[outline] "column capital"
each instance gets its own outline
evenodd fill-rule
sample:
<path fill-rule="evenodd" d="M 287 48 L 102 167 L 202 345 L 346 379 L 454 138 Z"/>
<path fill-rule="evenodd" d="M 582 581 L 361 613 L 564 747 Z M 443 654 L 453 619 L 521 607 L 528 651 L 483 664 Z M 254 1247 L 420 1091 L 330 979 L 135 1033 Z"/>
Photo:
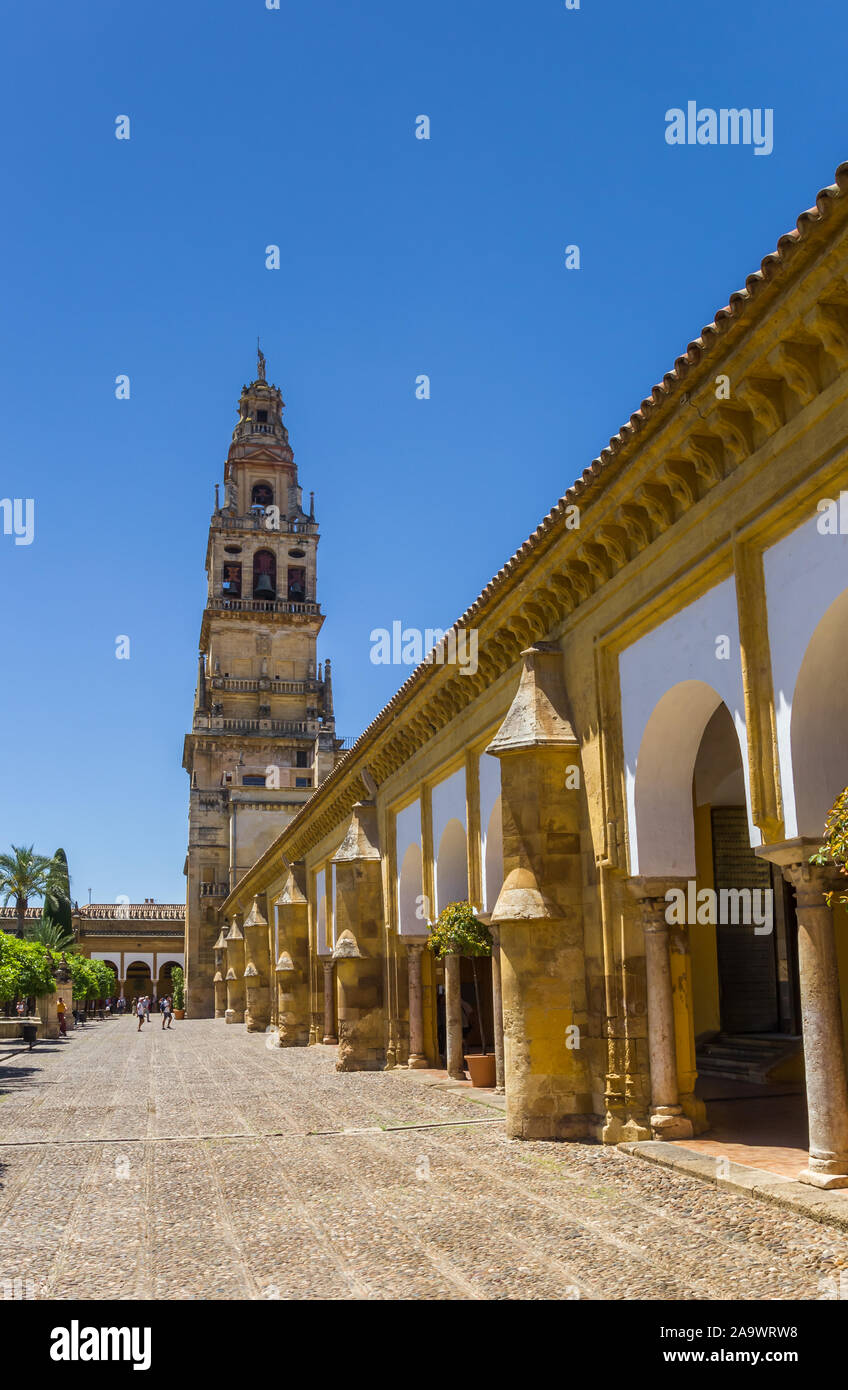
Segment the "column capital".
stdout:
<path fill-rule="evenodd" d="M 811 858 L 820 848 L 822 842 L 808 837 L 798 837 L 789 840 L 755 847 L 757 856 L 774 864 L 780 868 L 785 879 L 795 888 L 799 905 L 818 905 L 825 896 L 840 887 L 848 887 L 845 878 L 832 863 L 821 865 L 810 862 Z"/>
<path fill-rule="evenodd" d="M 409 937 L 405 936 L 400 938 L 402 942 L 406 945 L 408 954 L 420 954 L 426 947 L 428 938 L 424 937 Z"/>
<path fill-rule="evenodd" d="M 670 927 L 665 915 L 668 904 L 667 893 L 671 890 L 682 890 L 685 894 L 689 880 L 678 876 L 634 876 L 627 879 L 627 888 L 630 894 L 635 897 L 640 906 L 643 929 L 647 932 L 659 932 L 668 931 Z"/>

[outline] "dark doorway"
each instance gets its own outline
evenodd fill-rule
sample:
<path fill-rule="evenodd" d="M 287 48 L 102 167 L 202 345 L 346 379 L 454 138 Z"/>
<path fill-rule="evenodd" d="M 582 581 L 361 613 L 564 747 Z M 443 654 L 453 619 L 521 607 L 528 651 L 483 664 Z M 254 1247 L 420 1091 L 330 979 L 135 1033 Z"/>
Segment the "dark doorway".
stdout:
<path fill-rule="evenodd" d="M 782 876 L 767 862 L 757 856 L 750 845 L 747 814 L 744 806 L 714 806 L 711 811 L 714 879 L 715 890 L 759 890 L 772 893 L 773 927 L 770 933 L 756 932 L 751 923 L 720 921 L 716 928 L 721 1029 L 726 1034 L 797 1033 L 797 926 L 792 895 L 786 892 Z"/>

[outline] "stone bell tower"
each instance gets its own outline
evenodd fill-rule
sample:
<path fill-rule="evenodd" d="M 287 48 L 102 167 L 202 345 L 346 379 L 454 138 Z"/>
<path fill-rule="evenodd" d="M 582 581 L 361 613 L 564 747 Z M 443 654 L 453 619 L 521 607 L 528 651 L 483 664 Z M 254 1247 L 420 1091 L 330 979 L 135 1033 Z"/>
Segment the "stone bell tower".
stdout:
<path fill-rule="evenodd" d="M 282 392 L 266 380 L 264 354 L 259 350 L 256 380 L 242 388 L 236 425 L 226 461 L 223 500 L 217 484 L 206 555 L 207 599 L 201 625 L 197 682 L 191 731 L 185 738 L 183 764 L 190 777 L 189 836 L 187 860 L 186 954 L 187 1016 L 213 1017 L 214 943 L 221 929 L 219 906 L 241 876 L 264 851 L 335 765 L 342 743 L 335 734 L 330 663 L 316 664 L 316 642 L 323 620 L 316 592 L 316 559 L 319 536 L 313 503 L 304 511 L 298 474 L 283 417 Z"/>

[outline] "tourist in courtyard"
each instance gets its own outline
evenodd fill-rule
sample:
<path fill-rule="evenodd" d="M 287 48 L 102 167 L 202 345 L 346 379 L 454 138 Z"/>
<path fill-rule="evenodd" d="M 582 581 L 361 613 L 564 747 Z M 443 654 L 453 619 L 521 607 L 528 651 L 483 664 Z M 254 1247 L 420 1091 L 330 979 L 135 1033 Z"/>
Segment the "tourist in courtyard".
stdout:
<path fill-rule="evenodd" d="M 142 1026 L 145 1021 L 146 1015 L 143 997 L 139 998 L 136 1007 L 136 1011 L 138 1018 L 138 1026 L 137 1031 L 141 1031 Z"/>
<path fill-rule="evenodd" d="M 57 1004 L 57 1011 L 60 1034 L 66 1037 L 67 1029 L 65 1016 L 66 1010 L 66 1006 L 64 1000 L 60 998 Z"/>
<path fill-rule="evenodd" d="M 167 1021 L 167 1027 L 170 1028 L 172 1021 L 172 1004 L 170 996 L 166 996 L 161 1002 L 162 1016 L 162 1028 L 165 1029 Z"/>

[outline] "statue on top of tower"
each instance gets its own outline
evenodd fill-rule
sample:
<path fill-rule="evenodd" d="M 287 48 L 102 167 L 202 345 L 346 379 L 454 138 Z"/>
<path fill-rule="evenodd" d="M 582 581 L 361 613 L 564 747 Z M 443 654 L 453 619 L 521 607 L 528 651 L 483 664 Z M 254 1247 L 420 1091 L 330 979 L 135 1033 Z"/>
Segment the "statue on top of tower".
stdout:
<path fill-rule="evenodd" d="M 266 381 L 266 361 L 265 356 L 259 345 L 259 338 L 257 338 L 257 380 Z"/>

